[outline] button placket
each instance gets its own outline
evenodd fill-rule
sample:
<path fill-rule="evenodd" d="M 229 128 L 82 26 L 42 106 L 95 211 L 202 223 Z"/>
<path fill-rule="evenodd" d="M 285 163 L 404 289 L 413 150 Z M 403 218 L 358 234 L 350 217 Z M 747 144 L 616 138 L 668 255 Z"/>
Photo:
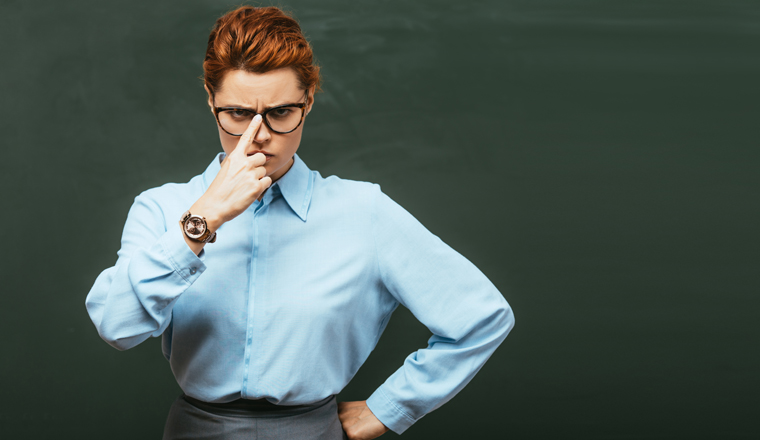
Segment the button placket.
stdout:
<path fill-rule="evenodd" d="M 253 215 L 252 238 L 252 251 L 248 298 L 248 309 L 245 346 L 243 382 L 241 392 L 243 397 L 255 399 L 259 397 L 250 394 L 248 387 L 251 363 L 252 341 L 253 332 L 255 303 L 256 281 L 257 268 L 259 245 L 259 230 L 258 226 L 261 216 L 261 212 L 265 205 L 265 203 L 256 201 Z"/>

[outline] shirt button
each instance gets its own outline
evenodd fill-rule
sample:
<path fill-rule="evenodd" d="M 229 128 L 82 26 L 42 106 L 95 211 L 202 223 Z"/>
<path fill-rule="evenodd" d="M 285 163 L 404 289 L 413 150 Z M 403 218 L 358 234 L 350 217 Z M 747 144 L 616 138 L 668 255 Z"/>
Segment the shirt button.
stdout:
<path fill-rule="evenodd" d="M 191 267 L 190 269 L 190 273 L 191 275 L 195 274 L 197 270 L 196 269 L 195 267 Z"/>

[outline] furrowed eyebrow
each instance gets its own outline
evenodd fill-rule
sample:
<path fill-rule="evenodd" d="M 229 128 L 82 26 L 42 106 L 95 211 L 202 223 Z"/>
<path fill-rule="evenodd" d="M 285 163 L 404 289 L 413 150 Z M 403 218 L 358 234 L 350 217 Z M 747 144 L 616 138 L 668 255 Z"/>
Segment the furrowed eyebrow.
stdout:
<path fill-rule="evenodd" d="M 256 110 L 252 108 L 238 105 L 231 105 L 229 106 L 218 106 L 221 108 L 228 108 L 246 110 L 256 113 Z M 300 104 L 301 103 L 287 103 L 283 104 L 275 105 L 273 106 L 264 108 L 263 112 L 265 112 L 273 108 L 276 108 L 286 106 L 292 106 Z"/>

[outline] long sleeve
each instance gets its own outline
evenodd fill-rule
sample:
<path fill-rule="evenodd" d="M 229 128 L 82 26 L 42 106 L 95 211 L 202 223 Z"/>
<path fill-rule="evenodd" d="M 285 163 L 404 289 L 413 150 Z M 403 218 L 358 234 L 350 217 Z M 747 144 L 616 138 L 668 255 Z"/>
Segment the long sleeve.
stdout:
<path fill-rule="evenodd" d="M 150 196 L 148 191 L 136 197 L 127 217 L 122 236 L 121 245 L 115 265 L 106 269 L 98 276 L 85 301 L 87 310 L 101 337 L 111 345 L 120 350 L 128 349 L 142 342 L 151 336 L 159 336 L 171 322 L 172 307 L 176 300 L 205 270 L 205 251 L 196 256 L 186 243 L 179 227 L 166 229 L 163 211 Z"/>
<path fill-rule="evenodd" d="M 380 274 L 387 291 L 433 333 L 427 347 L 410 354 L 399 369 L 390 376 L 367 400 L 367 405 L 379 420 L 396 433 L 400 434 L 422 417 L 450 400 L 473 378 L 514 326 L 514 316 L 508 303 L 487 277 L 470 262 L 429 231 L 408 212 L 379 190 L 377 185 L 374 208 L 373 225 Z"/>

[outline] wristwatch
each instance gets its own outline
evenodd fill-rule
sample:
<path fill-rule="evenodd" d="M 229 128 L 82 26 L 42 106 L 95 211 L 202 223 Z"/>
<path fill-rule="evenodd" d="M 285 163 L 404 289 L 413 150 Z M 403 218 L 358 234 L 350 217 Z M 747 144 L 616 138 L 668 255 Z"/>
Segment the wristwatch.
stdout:
<path fill-rule="evenodd" d="M 195 241 L 205 243 L 214 243 L 216 239 L 216 232 L 211 233 L 208 228 L 208 226 L 205 218 L 201 216 L 191 214 L 189 210 L 182 215 L 180 220 L 180 224 L 186 236 Z"/>

